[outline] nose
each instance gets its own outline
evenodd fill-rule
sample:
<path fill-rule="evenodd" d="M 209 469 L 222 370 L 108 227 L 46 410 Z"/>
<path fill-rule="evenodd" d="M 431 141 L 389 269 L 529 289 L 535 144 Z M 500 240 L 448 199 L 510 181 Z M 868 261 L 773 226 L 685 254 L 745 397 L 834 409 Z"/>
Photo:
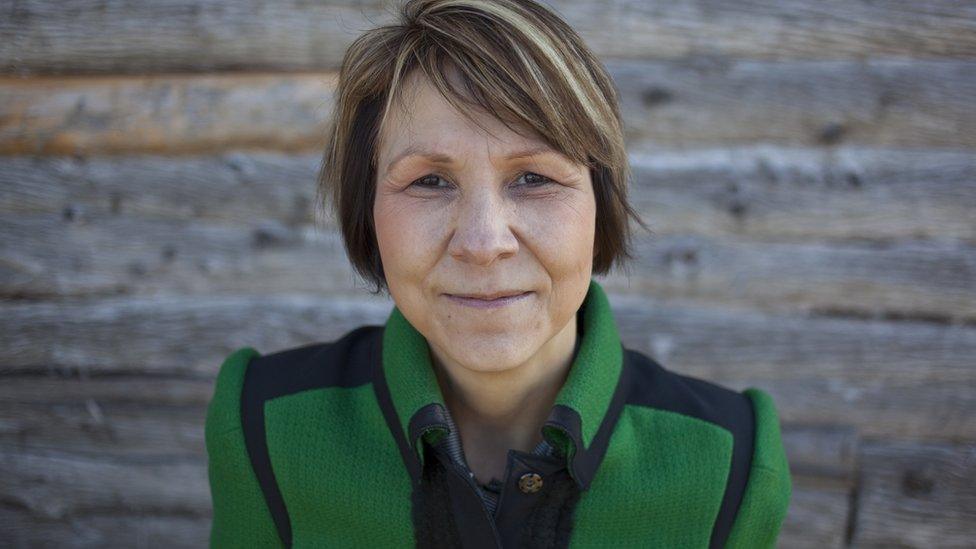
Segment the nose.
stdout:
<path fill-rule="evenodd" d="M 496 196 L 490 191 L 463 198 L 458 206 L 453 237 L 450 242 L 448 252 L 457 260 L 480 266 L 487 266 L 499 259 L 516 256 L 518 249 L 518 240 L 511 230 L 510 223 L 511 212 L 509 207 L 502 198 Z"/>

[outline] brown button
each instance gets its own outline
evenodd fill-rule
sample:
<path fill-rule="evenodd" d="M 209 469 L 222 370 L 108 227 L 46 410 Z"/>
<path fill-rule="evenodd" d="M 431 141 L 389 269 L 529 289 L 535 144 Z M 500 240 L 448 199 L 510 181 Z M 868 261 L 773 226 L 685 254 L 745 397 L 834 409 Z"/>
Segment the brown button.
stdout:
<path fill-rule="evenodd" d="M 536 473 L 524 473 L 519 480 L 519 488 L 524 493 L 534 493 L 541 489 L 543 482 L 542 477 Z"/>

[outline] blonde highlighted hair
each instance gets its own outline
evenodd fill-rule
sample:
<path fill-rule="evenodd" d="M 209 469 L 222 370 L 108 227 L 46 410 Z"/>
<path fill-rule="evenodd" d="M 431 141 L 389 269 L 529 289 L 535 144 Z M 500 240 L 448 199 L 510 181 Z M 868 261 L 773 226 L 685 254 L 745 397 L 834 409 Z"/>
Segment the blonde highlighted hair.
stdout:
<path fill-rule="evenodd" d="M 568 24 L 546 7 L 531 0 L 409 0 L 401 5 L 397 22 L 365 31 L 348 47 L 341 66 L 327 135 L 328 139 L 318 178 L 318 205 L 329 197 L 353 268 L 379 291 L 387 287 L 375 235 L 373 216 L 379 138 L 395 100 L 400 100 L 406 78 L 418 69 L 455 108 L 488 132 L 469 112 L 474 109 L 490 113 L 515 132 L 524 127 L 542 137 L 550 147 L 589 168 L 597 206 L 593 273 L 603 274 L 632 257 L 629 217 L 648 228 L 627 201 L 627 184 L 631 176 L 623 136 L 616 88 L 602 64 Z"/>

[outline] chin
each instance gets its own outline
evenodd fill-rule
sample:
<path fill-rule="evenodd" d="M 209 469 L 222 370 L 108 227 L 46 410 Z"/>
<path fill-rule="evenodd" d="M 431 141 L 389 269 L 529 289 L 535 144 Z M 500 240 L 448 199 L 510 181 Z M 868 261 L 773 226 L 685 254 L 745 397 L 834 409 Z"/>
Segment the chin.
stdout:
<path fill-rule="evenodd" d="M 522 345 L 505 351 L 503 346 L 497 346 L 493 348 L 489 345 L 483 352 L 478 349 L 486 346 L 483 339 L 480 344 L 466 345 L 461 352 L 452 355 L 456 361 L 467 369 L 480 372 L 500 372 L 517 366 L 525 362 L 531 354 Z M 453 345 L 457 348 L 457 342 Z"/>

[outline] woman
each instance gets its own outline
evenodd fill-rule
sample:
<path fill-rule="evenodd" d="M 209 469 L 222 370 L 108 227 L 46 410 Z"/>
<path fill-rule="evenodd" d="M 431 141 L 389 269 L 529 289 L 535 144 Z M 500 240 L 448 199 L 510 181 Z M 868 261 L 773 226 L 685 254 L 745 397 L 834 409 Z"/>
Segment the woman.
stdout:
<path fill-rule="evenodd" d="M 601 64 L 563 20 L 529 0 L 420 0 L 405 3 L 399 24 L 368 31 L 351 45 L 342 64 L 319 189 L 329 191 L 353 266 L 379 290 L 387 289 L 395 304 L 384 326 L 361 326 L 338 339 L 263 355 L 249 346 L 236 350 L 222 364 L 205 426 L 213 507 L 212 546 L 497 547 L 766 547 L 774 544 L 790 498 L 790 479 L 772 399 L 756 388 L 738 392 L 666 370 L 650 357 L 622 346 L 606 294 L 591 277 L 630 257 L 628 216 L 640 221 L 626 201 L 627 164 L 615 89 Z"/>

